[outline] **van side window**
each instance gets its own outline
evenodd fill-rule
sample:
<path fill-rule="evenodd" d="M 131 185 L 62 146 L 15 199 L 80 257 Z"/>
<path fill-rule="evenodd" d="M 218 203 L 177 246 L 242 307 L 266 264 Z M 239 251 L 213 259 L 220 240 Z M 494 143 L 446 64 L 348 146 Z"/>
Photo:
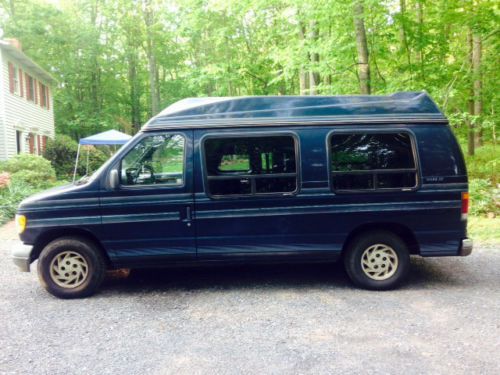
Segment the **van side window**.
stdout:
<path fill-rule="evenodd" d="M 291 136 L 271 136 L 264 137 L 226 137 L 208 138 L 204 143 L 205 167 L 207 178 L 207 193 L 213 196 L 229 196 L 254 195 L 276 193 L 288 193 L 295 192 L 297 188 L 297 167 L 295 139 Z"/>
<path fill-rule="evenodd" d="M 153 184 L 170 185 L 183 185 L 184 181 L 184 154 L 185 140 L 183 136 L 178 134 L 156 134 L 144 138 L 122 159 L 120 169 L 121 185 L 149 185 Z"/>
<path fill-rule="evenodd" d="M 411 139 L 408 133 L 402 132 L 400 133 L 353 133 L 349 134 L 343 133 L 333 134 L 330 138 L 330 149 L 332 180 L 332 186 L 334 190 L 367 190 L 390 189 L 410 189 L 416 187 L 416 167 Z"/>

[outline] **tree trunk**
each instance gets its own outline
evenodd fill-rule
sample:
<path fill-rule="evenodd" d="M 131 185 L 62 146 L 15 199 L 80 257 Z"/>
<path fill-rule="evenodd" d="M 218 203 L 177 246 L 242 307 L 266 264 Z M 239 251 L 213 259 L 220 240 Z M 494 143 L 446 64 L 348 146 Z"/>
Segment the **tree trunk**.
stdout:
<path fill-rule="evenodd" d="M 419 0 L 417 3 L 418 30 L 418 58 L 420 66 L 420 81 L 424 83 L 425 77 L 424 60 L 423 43 L 424 36 L 423 34 L 424 16 L 423 4 L 422 0 Z"/>
<path fill-rule="evenodd" d="M 135 51 L 130 51 L 128 55 L 128 75 L 130 91 L 131 117 L 131 121 L 133 132 L 138 132 L 141 124 L 141 117 L 140 94 L 140 88 L 139 80 L 137 72 L 137 66 L 138 58 Z"/>
<path fill-rule="evenodd" d="M 305 69 L 304 66 L 301 66 L 299 72 L 299 79 L 300 95 L 306 95 L 308 94 L 309 84 L 309 78 L 310 78 L 308 73 Z M 301 45 L 303 49 L 305 47 L 306 29 L 304 25 L 300 24 L 299 27 L 299 33 L 301 41 Z M 304 57 L 307 60 L 309 60 L 309 54 L 305 52 Z"/>
<path fill-rule="evenodd" d="M 475 153 L 475 144 L 474 123 L 470 117 L 467 121 L 468 131 L 468 155 L 473 156 Z M 472 69 L 473 63 L 473 42 L 472 31 L 470 28 L 467 35 L 467 44 L 469 52 L 468 57 L 469 63 Z M 474 100 L 473 79 L 472 77 L 469 91 L 468 108 L 469 115 L 472 116 L 474 115 Z"/>
<path fill-rule="evenodd" d="M 318 91 L 317 87 L 320 82 L 320 76 L 317 70 L 319 63 L 319 53 L 315 52 L 310 53 L 310 58 L 311 68 L 309 72 L 309 82 L 310 88 L 309 95 L 316 95 Z M 316 21 L 311 21 L 310 26 L 309 39 L 313 44 L 317 41 L 319 37 L 319 33 L 318 26 Z"/>
<path fill-rule="evenodd" d="M 411 52 L 409 47 L 407 33 L 406 29 L 407 27 L 406 4 L 406 0 L 400 0 L 400 31 L 401 53 L 405 54 L 406 56 L 408 67 L 410 71 L 410 77 L 412 80 L 413 76 L 411 61 Z"/>
<path fill-rule="evenodd" d="M 474 114 L 476 117 L 476 125 L 478 130 L 475 134 L 475 146 L 482 146 L 482 132 L 480 120 L 480 116 L 482 115 L 482 84 L 481 61 L 482 48 L 481 37 L 477 33 L 473 33 L 472 38 L 472 60 L 473 82 L 473 88 Z"/>
<path fill-rule="evenodd" d="M 366 34 L 364 22 L 364 7 L 362 1 L 357 1 L 354 5 L 354 23 L 356 36 L 356 40 L 358 60 L 358 69 L 360 89 L 361 94 L 371 94 L 370 66 L 369 63 L 369 52 L 368 50 Z"/>
<path fill-rule="evenodd" d="M 154 48 L 155 46 L 152 31 L 152 27 L 154 24 L 154 15 L 150 0 L 144 0 L 143 7 L 143 13 L 146 30 L 146 53 L 148 61 L 149 84 L 150 88 L 151 104 L 151 115 L 154 116 L 159 112 L 159 106 L 160 100 L 158 80 L 158 70 Z"/>

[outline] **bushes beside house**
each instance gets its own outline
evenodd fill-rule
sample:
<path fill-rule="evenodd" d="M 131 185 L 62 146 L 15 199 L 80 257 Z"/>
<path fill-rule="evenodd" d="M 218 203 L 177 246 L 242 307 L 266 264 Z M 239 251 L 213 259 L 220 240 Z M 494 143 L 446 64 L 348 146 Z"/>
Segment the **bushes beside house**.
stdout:
<path fill-rule="evenodd" d="M 49 140 L 44 151 L 44 157 L 30 154 L 20 154 L 4 162 L 0 162 L 0 225 L 14 216 L 18 205 L 23 199 L 37 192 L 71 180 L 73 173 L 78 146 L 77 142 L 65 135 L 57 135 L 55 139 Z M 100 167 L 110 156 L 107 152 L 91 146 L 87 146 L 81 149 L 80 161 L 77 175 L 82 176 L 87 173 L 87 147 L 89 152 L 88 173 L 92 173 Z"/>
<path fill-rule="evenodd" d="M 37 192 L 51 187 L 57 184 L 55 171 L 49 161 L 39 156 L 27 154 L 20 154 L 4 162 L 0 166 L 0 225 L 14 216 L 18 205 L 23 199 Z"/>
<path fill-rule="evenodd" d="M 58 177 L 70 180 L 73 174 L 78 147 L 78 143 L 68 136 L 64 135 L 56 135 L 55 139 L 49 139 L 45 148 L 43 156 L 51 163 L 55 170 Z M 81 152 L 77 174 L 81 176 L 85 175 L 87 171 L 87 149 L 89 152 L 89 160 L 88 171 L 91 173 L 99 168 L 109 157 L 105 152 L 92 146 L 86 146 L 81 148 Z"/>

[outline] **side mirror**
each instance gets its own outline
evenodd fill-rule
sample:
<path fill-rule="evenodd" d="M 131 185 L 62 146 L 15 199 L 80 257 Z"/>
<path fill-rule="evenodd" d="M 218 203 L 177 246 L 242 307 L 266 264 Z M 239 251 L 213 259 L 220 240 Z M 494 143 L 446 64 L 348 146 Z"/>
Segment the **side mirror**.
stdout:
<path fill-rule="evenodd" d="M 114 169 L 110 171 L 109 178 L 109 184 L 112 189 L 115 190 L 119 187 L 119 179 L 118 170 Z"/>

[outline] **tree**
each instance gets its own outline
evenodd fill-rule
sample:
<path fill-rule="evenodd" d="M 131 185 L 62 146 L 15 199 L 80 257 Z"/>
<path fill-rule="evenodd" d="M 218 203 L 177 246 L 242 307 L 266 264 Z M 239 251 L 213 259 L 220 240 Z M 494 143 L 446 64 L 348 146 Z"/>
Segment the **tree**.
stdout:
<path fill-rule="evenodd" d="M 364 20 L 364 5 L 362 0 L 359 0 L 354 3 L 354 22 L 356 38 L 356 42 L 358 57 L 358 63 L 359 85 L 361 94 L 371 94 L 371 78 L 368 47 L 366 34 Z"/>

